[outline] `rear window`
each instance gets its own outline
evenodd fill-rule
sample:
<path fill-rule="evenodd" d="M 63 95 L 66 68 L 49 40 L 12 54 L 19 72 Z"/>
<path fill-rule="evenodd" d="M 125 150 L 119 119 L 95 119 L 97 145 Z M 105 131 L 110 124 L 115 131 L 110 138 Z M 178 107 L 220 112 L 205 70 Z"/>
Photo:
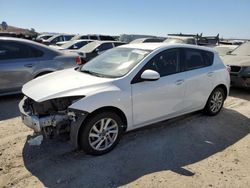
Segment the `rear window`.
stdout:
<path fill-rule="evenodd" d="M 70 35 L 66 35 L 68 36 L 64 36 L 65 41 L 68 41 L 72 38 L 74 37 Z"/>
<path fill-rule="evenodd" d="M 0 60 L 20 59 L 23 58 L 35 58 L 43 56 L 43 52 L 37 49 L 32 47 L 25 44 L 9 41 L 1 41 L 0 46 Z"/>
<path fill-rule="evenodd" d="M 200 68 L 212 65 L 213 61 L 214 55 L 212 52 L 204 51 L 205 50 L 189 49 L 185 49 L 185 64 L 186 70 L 191 70 Z"/>
<path fill-rule="evenodd" d="M 100 36 L 100 40 L 106 41 L 110 40 L 114 40 L 114 38 L 110 36 L 104 36 L 100 35 L 99 38 Z"/>
<path fill-rule="evenodd" d="M 112 43 L 106 43 L 102 44 L 98 47 L 99 51 L 103 51 L 113 48 L 113 47 Z"/>
<path fill-rule="evenodd" d="M 94 40 L 98 40 L 98 37 L 94 35 L 90 35 L 90 39 Z"/>

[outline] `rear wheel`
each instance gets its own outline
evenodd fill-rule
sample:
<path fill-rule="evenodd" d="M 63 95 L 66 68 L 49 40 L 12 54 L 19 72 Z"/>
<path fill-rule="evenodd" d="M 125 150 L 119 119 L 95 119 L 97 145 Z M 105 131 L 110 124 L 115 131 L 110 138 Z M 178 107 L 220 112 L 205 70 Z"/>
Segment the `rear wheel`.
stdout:
<path fill-rule="evenodd" d="M 211 94 L 208 100 L 204 110 L 205 110 L 206 114 L 213 116 L 213 115 L 217 115 L 219 113 L 223 106 L 225 98 L 225 94 L 223 89 L 219 87 L 217 88 L 215 88 Z"/>
<path fill-rule="evenodd" d="M 79 144 L 80 146 L 86 153 L 94 155 L 100 155 L 108 152 L 114 148 L 118 143 L 120 139 L 122 132 L 122 121 L 120 117 L 115 113 L 111 112 L 102 112 L 90 118 L 83 127 L 81 131 L 80 130 Z"/>

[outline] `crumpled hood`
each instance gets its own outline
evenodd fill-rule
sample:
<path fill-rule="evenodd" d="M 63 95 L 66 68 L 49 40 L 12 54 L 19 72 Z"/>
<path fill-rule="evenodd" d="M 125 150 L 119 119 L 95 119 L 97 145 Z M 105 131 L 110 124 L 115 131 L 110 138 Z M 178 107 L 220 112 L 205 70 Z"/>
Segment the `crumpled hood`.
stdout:
<path fill-rule="evenodd" d="M 245 66 L 250 66 L 250 56 L 243 56 L 231 55 L 227 55 L 220 58 L 223 60 L 224 64 L 229 65 Z"/>
<path fill-rule="evenodd" d="M 103 78 L 94 76 L 71 69 L 67 69 L 65 70 L 59 71 L 42 76 L 35 79 L 25 84 L 22 89 L 22 92 L 27 96 L 38 102 L 40 102 L 55 98 L 65 97 L 72 96 L 85 96 L 89 94 L 100 90 L 104 90 L 112 86 L 112 79 L 108 78 Z"/>

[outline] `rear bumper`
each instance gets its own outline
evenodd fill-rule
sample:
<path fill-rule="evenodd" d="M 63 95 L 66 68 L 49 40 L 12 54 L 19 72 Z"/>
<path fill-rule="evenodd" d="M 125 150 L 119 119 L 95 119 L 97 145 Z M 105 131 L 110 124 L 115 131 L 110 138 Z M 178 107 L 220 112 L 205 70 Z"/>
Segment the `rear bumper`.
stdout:
<path fill-rule="evenodd" d="M 240 87 L 246 88 L 250 88 L 250 77 L 243 77 L 239 75 L 230 74 L 232 75 L 230 75 L 231 81 L 231 86 Z"/>

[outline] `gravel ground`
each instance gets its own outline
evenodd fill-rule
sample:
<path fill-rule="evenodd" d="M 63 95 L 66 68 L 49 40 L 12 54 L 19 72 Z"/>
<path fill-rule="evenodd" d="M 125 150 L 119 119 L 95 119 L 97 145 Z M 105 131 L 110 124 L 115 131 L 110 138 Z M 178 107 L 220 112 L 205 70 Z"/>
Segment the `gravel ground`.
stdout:
<path fill-rule="evenodd" d="M 0 187 L 85 187 L 148 187 L 233 187 L 250 187 L 250 92 L 233 88 L 230 95 L 225 102 L 225 106 L 220 114 L 214 117 L 207 117 L 198 112 L 160 123 L 127 133 L 113 151 L 105 155 L 96 157 L 87 155 L 80 151 L 73 151 L 68 142 L 59 139 L 53 140 L 45 140 L 41 146 L 29 146 L 26 141 L 33 132 L 21 123 L 17 105 L 22 96 L 0 97 Z"/>

